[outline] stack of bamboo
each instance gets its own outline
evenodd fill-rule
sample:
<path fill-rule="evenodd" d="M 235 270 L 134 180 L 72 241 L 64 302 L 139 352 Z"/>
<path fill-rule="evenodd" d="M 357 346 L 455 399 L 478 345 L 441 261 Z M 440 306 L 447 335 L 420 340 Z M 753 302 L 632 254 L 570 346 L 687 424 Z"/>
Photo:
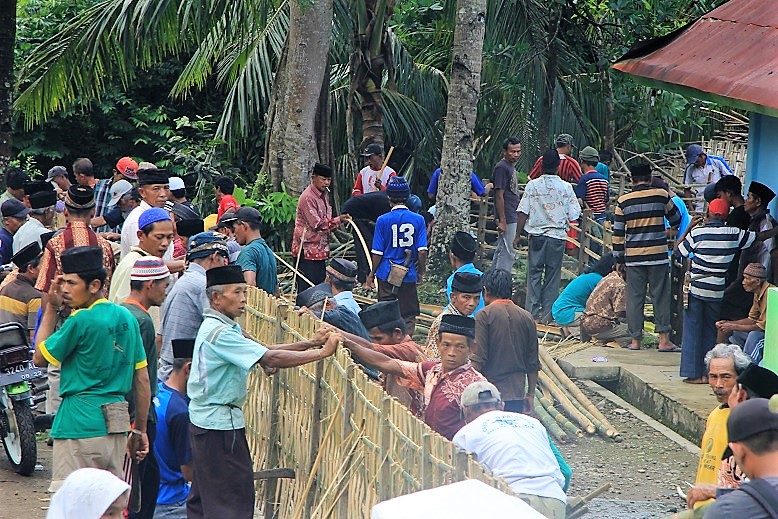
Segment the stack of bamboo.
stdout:
<path fill-rule="evenodd" d="M 566 442 L 575 437 L 582 437 L 584 433 L 591 434 L 598 433 L 603 436 L 617 441 L 621 439 L 619 434 L 600 411 L 572 381 L 562 370 L 544 347 L 539 345 L 539 356 L 541 361 L 542 369 L 539 373 L 539 382 L 540 388 L 535 388 L 535 412 L 539 419 L 554 438 L 559 441 Z M 561 412 L 554 406 L 555 400 L 563 412 Z"/>

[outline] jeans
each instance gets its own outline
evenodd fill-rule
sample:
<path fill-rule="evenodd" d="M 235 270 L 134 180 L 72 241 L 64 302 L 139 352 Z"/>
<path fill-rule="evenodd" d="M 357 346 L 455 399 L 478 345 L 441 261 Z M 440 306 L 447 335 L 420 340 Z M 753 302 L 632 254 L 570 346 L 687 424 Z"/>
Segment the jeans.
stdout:
<path fill-rule="evenodd" d="M 493 257 L 492 268 L 497 269 L 504 270 L 512 274 L 515 257 L 515 252 L 513 246 L 517 228 L 517 223 L 507 223 L 505 232 L 499 236 L 496 245 L 496 249 Z"/>
<path fill-rule="evenodd" d="M 705 301 L 689 293 L 687 309 L 684 314 L 684 324 L 680 368 L 680 376 L 687 378 L 699 378 L 707 375 L 704 364 L 704 358 L 707 352 L 711 350 L 716 343 L 717 330 L 715 324 L 719 317 L 721 308 L 721 301 Z"/>
<path fill-rule="evenodd" d="M 659 333 L 670 332 L 671 299 L 668 262 L 657 265 L 648 265 L 632 266 L 628 264 L 626 268 L 626 279 L 627 293 L 626 314 L 630 335 L 633 339 L 640 340 L 643 334 L 643 329 L 645 309 L 646 285 L 650 287 L 653 305 L 655 324 L 655 331 Z"/>
<path fill-rule="evenodd" d="M 761 330 L 757 330 L 749 332 L 735 331 L 731 336 L 729 342 L 733 344 L 736 344 L 742 348 L 744 353 L 750 357 L 757 364 L 761 361 L 763 353 L 763 343 L 764 345 L 765 332 Z"/>
<path fill-rule="evenodd" d="M 527 275 L 527 289 L 525 309 L 530 312 L 533 318 L 548 321 L 552 320 L 552 306 L 559 294 L 559 288 L 561 276 L 561 268 L 564 254 L 565 240 L 558 239 L 540 235 L 530 235 L 529 244 Z"/>

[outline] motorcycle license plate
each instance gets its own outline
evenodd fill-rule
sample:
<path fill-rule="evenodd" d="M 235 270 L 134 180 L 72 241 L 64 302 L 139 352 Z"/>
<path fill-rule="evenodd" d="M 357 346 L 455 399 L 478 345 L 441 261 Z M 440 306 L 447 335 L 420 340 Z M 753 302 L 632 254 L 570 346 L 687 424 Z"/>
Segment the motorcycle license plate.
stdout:
<path fill-rule="evenodd" d="M 0 387 L 6 386 L 20 382 L 44 377 L 45 373 L 43 369 L 34 366 L 31 360 L 26 363 L 11 367 L 5 368 L 0 372 Z"/>

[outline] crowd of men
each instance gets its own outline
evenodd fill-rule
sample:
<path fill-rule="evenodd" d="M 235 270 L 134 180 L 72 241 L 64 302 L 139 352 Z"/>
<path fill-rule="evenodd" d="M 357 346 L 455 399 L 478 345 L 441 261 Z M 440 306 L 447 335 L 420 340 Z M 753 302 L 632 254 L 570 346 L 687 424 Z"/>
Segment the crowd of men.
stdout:
<path fill-rule="evenodd" d="M 475 195 L 493 194 L 498 238 L 491 268 L 484 273 L 473 264 L 480 245 L 469 232 L 457 231 L 448 247 L 452 272 L 445 287 L 448 303 L 421 342 L 413 339 L 420 307 L 417 285 L 424 279 L 432 211 L 424 211 L 405 178 L 386 166 L 382 148 L 371 144 L 363 152 L 367 165 L 357 176 L 351 197 L 335 216 L 328 194 L 334 171 L 322 163 L 312 167 L 310 184 L 299 197 L 291 244 L 297 306 L 326 322 L 313 338 L 291 344 L 261 345 L 246 335 L 235 320 L 245 311 L 247 287 L 255 286 L 270 294 L 279 294 L 277 257 L 262 237 L 262 217 L 258 209 L 238 204 L 232 178 L 215 179 L 216 223 L 210 229 L 188 197 L 184 181 L 149 163 L 121 157 L 109 178 L 97 180 L 90 160 L 78 159 L 72 166 L 72 184 L 65 166 L 52 167 L 45 179 L 35 180 L 13 167 L 6 172 L 7 191 L 0 197 L 0 263 L 14 266 L 0 284 L 0 315 L 29 331 L 36 366 L 48 366 L 47 412 L 56 414 L 50 436 L 54 447 L 51 490 L 56 492 L 71 473 L 93 466 L 133 482 L 141 497 L 131 506 L 130 517 L 253 517 L 254 505 L 253 471 L 243 416 L 248 370 L 259 364 L 268 373 L 329 357 L 341 342 L 366 373 L 437 432 L 475 454 L 538 511 L 551 518 L 564 517 L 570 469 L 532 413 L 539 372 L 537 323 L 559 323 L 569 333 L 640 350 L 647 288 L 651 291 L 659 351 L 681 352 L 681 373 L 689 383 L 714 383 L 716 344 L 730 342 L 757 364 L 761 358 L 766 316 L 766 295 L 775 265 L 771 263 L 774 222 L 766 208 L 774 195 L 768 187 L 753 181 L 746 195 L 721 158 L 708 157 L 697 147 L 689 147 L 687 175 L 696 182 L 706 170 L 712 189 L 699 190 L 707 217 L 690 220 L 683 202 L 645 163 L 631 167 L 632 191 L 610 202 L 606 156 L 587 145 L 572 159 L 573 137 L 564 134 L 535 162 L 523 191 L 519 190 L 515 165 L 521 155 L 521 142 L 509 136 L 490 180 L 470 179 Z M 571 228 L 586 208 L 598 224 L 613 219 L 613 250 L 559 293 L 562 264 Z M 682 348 L 670 342 L 670 256 L 691 257 L 690 284 Z M 513 266 L 525 234 L 528 241 L 526 300 L 523 308 L 514 302 Z M 330 257 L 331 232 L 348 225 L 354 236 L 357 263 Z M 378 302 L 363 308 L 352 295 L 357 284 L 376 290 Z M 434 200 L 442 171 L 438 170 L 427 193 Z M 668 235 L 677 235 L 674 249 L 668 246 Z"/>

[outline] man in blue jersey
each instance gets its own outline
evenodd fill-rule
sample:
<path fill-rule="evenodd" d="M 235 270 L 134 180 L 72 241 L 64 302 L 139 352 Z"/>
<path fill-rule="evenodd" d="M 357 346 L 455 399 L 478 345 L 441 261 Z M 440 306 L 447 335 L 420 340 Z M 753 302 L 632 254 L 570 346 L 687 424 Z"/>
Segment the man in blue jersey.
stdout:
<path fill-rule="evenodd" d="M 426 223 L 423 217 L 409 210 L 406 204 L 410 195 L 409 185 L 403 177 L 393 177 L 388 183 L 386 191 L 390 201 L 391 209 L 388 213 L 379 217 L 377 221 L 371 250 L 372 262 L 372 269 L 366 280 L 365 287 L 373 288 L 375 278 L 379 278 L 378 301 L 398 299 L 402 316 L 406 323 L 407 334 L 412 336 L 415 329 L 416 319 L 420 312 L 416 283 L 420 281 L 425 271 L 428 250 L 427 245 Z"/>
<path fill-rule="evenodd" d="M 474 194 L 479 197 L 488 196 L 493 186 L 492 182 L 483 183 L 474 172 L 471 172 L 471 195 Z M 432 174 L 427 191 L 428 198 L 433 201 L 436 200 L 438 189 L 439 180 L 441 173 L 441 168 L 437 168 Z"/>
<path fill-rule="evenodd" d="M 160 485 L 154 518 L 186 519 L 186 499 L 189 493 L 194 469 L 189 438 L 189 428 L 188 401 L 186 397 L 186 387 L 191 367 L 194 339 L 172 339 L 172 346 L 174 359 L 170 376 L 166 381 L 159 383 L 159 391 L 154 400 L 157 417 L 157 432 L 154 445 L 160 472 Z"/>

